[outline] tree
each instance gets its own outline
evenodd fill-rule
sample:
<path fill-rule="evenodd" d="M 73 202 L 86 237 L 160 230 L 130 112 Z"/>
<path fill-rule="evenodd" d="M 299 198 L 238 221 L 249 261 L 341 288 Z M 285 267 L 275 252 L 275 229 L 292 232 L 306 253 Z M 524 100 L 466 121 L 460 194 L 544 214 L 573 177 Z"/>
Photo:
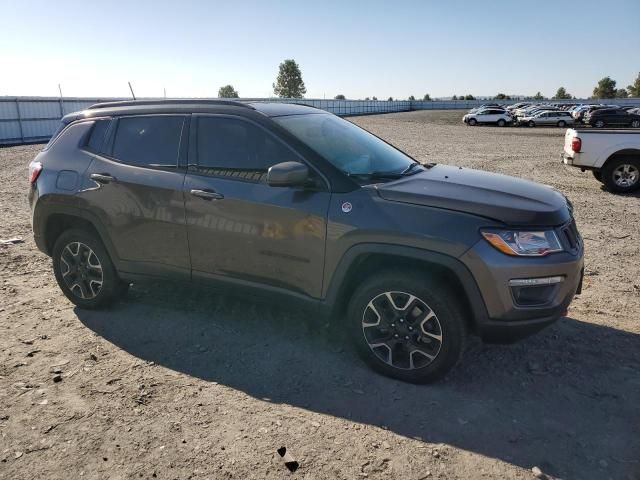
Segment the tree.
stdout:
<path fill-rule="evenodd" d="M 298 65 L 293 59 L 285 59 L 279 66 L 279 72 L 276 81 L 273 85 L 274 93 L 281 98 L 302 98 L 306 92 L 306 88 L 302 78 L 302 74 Z"/>
<path fill-rule="evenodd" d="M 394 101 L 393 97 L 390 96 L 388 99 L 388 101 Z"/>
<path fill-rule="evenodd" d="M 470 94 L 466 94 L 468 95 L 465 95 L 464 99 L 467 100 L 475 100 L 474 96 Z"/>
<path fill-rule="evenodd" d="M 424 101 L 431 101 L 431 98 L 429 94 L 428 93 L 424 95 L 423 100 Z"/>
<path fill-rule="evenodd" d="M 375 96 L 373 96 L 372 99 L 373 101 L 377 101 L 379 99 Z"/>
<path fill-rule="evenodd" d="M 415 97 L 412 95 L 411 94 L 408 98 L 409 101 L 415 101 Z"/>
<path fill-rule="evenodd" d="M 601 79 L 596 86 L 593 91 L 593 98 L 616 98 L 616 81 L 607 76 Z"/>
<path fill-rule="evenodd" d="M 628 98 L 629 96 L 628 92 L 626 89 L 622 88 L 616 90 L 616 98 Z"/>
<path fill-rule="evenodd" d="M 544 97 L 539 90 L 532 98 L 532 99 L 537 100 L 543 100 L 544 98 Z"/>
<path fill-rule="evenodd" d="M 503 93 L 498 93 L 494 98 L 494 99 L 499 100 L 510 100 L 511 98 L 510 96 L 506 95 Z"/>
<path fill-rule="evenodd" d="M 346 99 L 344 95 L 343 94 L 339 94 L 335 96 L 334 99 L 339 100 L 344 100 Z"/>
<path fill-rule="evenodd" d="M 370 100 L 370 97 L 367 97 L 363 100 L 368 101 Z"/>
<path fill-rule="evenodd" d="M 640 97 L 640 73 L 639 73 L 635 80 L 634 84 L 627 87 L 628 92 L 631 97 Z"/>
<path fill-rule="evenodd" d="M 453 100 L 458 100 L 457 96 L 456 95 L 452 95 L 454 96 L 450 99 Z"/>
<path fill-rule="evenodd" d="M 571 94 L 568 93 L 564 87 L 559 87 L 553 99 L 570 99 L 572 98 Z"/>
<path fill-rule="evenodd" d="M 227 85 L 219 88 L 218 95 L 219 98 L 239 98 L 239 96 L 238 92 L 234 89 L 232 85 Z"/>

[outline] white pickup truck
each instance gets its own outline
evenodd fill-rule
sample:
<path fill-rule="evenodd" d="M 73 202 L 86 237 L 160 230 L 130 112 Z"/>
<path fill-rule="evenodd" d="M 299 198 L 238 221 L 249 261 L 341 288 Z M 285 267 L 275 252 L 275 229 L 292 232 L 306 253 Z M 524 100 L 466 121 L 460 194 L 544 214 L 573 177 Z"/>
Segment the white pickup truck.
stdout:
<path fill-rule="evenodd" d="M 625 193 L 634 191 L 640 188 L 640 130 L 567 129 L 565 136 L 564 151 L 562 155 L 564 164 L 579 168 L 583 171 L 591 170 L 595 178 L 604 184 L 607 189 L 613 192 Z"/>

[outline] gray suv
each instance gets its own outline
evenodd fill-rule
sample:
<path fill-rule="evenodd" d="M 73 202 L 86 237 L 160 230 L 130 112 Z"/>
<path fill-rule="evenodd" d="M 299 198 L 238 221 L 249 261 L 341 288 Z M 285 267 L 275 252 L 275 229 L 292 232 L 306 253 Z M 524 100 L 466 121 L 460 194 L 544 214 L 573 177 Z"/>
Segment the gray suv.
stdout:
<path fill-rule="evenodd" d="M 34 236 L 39 249 L 52 257 L 55 276 L 64 294 L 80 308 L 107 307 L 127 291 L 130 283 L 152 277 L 214 282 L 275 298 L 300 299 L 344 322 L 364 360 L 381 373 L 410 382 L 429 382 L 445 375 L 461 357 L 469 333 L 490 341 L 512 341 L 535 332 L 564 315 L 574 295 L 582 289 L 583 245 L 574 221 L 571 204 L 562 194 L 546 186 L 511 177 L 445 165 L 423 165 L 376 136 L 337 116 L 304 105 L 219 101 L 167 100 L 103 103 L 63 118 L 59 131 L 30 165 L 30 199 Z"/>

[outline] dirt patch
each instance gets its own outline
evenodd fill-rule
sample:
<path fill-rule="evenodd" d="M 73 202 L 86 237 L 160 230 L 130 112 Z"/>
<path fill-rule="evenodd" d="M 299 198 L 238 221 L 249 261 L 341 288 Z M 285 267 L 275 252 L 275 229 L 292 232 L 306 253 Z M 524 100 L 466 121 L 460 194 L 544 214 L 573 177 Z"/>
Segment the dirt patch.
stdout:
<path fill-rule="evenodd" d="M 639 479 L 640 475 L 640 221 L 640 198 L 608 194 L 590 174 L 564 168 L 559 160 L 564 130 L 479 127 L 464 127 L 460 122 L 462 112 L 427 111 L 351 118 L 424 162 L 448 163 L 524 177 L 556 187 L 571 198 L 586 245 L 585 292 L 573 303 L 569 316 L 538 335 L 512 346 L 473 345 L 460 366 L 444 381 L 430 386 L 407 385 L 377 376 L 360 363 L 341 334 L 340 325 L 305 312 L 218 294 L 207 289 L 157 285 L 135 286 L 127 299 L 110 311 L 89 312 L 76 309 L 60 294 L 51 271 L 50 260 L 36 249 L 30 234 L 26 165 L 42 146 L 0 148 L 0 238 L 22 237 L 26 243 L 0 246 L 0 478 L 345 478 L 465 479 L 476 478 L 534 478 L 534 465 L 552 477 L 589 479 Z M 300 467 L 291 474 L 277 450 L 284 446 Z"/>

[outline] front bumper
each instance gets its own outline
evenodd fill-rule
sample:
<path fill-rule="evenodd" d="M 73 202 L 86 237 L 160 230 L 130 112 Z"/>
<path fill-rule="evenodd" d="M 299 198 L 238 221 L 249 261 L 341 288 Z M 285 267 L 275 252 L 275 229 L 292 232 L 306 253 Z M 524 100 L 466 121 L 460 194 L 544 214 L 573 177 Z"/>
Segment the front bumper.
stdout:
<path fill-rule="evenodd" d="M 488 318 L 477 320 L 477 333 L 487 342 L 508 342 L 517 340 L 537 332 L 565 315 L 569 306 L 575 295 L 581 291 L 583 272 L 583 250 L 582 241 L 575 252 L 561 252 L 542 257 L 512 257 L 499 252 L 485 241 L 481 240 L 460 258 L 472 273 L 486 305 Z M 560 275 L 564 279 L 551 290 L 543 303 L 530 306 L 516 304 L 513 288 L 509 286 L 509 281 L 515 279 L 546 278 Z"/>

